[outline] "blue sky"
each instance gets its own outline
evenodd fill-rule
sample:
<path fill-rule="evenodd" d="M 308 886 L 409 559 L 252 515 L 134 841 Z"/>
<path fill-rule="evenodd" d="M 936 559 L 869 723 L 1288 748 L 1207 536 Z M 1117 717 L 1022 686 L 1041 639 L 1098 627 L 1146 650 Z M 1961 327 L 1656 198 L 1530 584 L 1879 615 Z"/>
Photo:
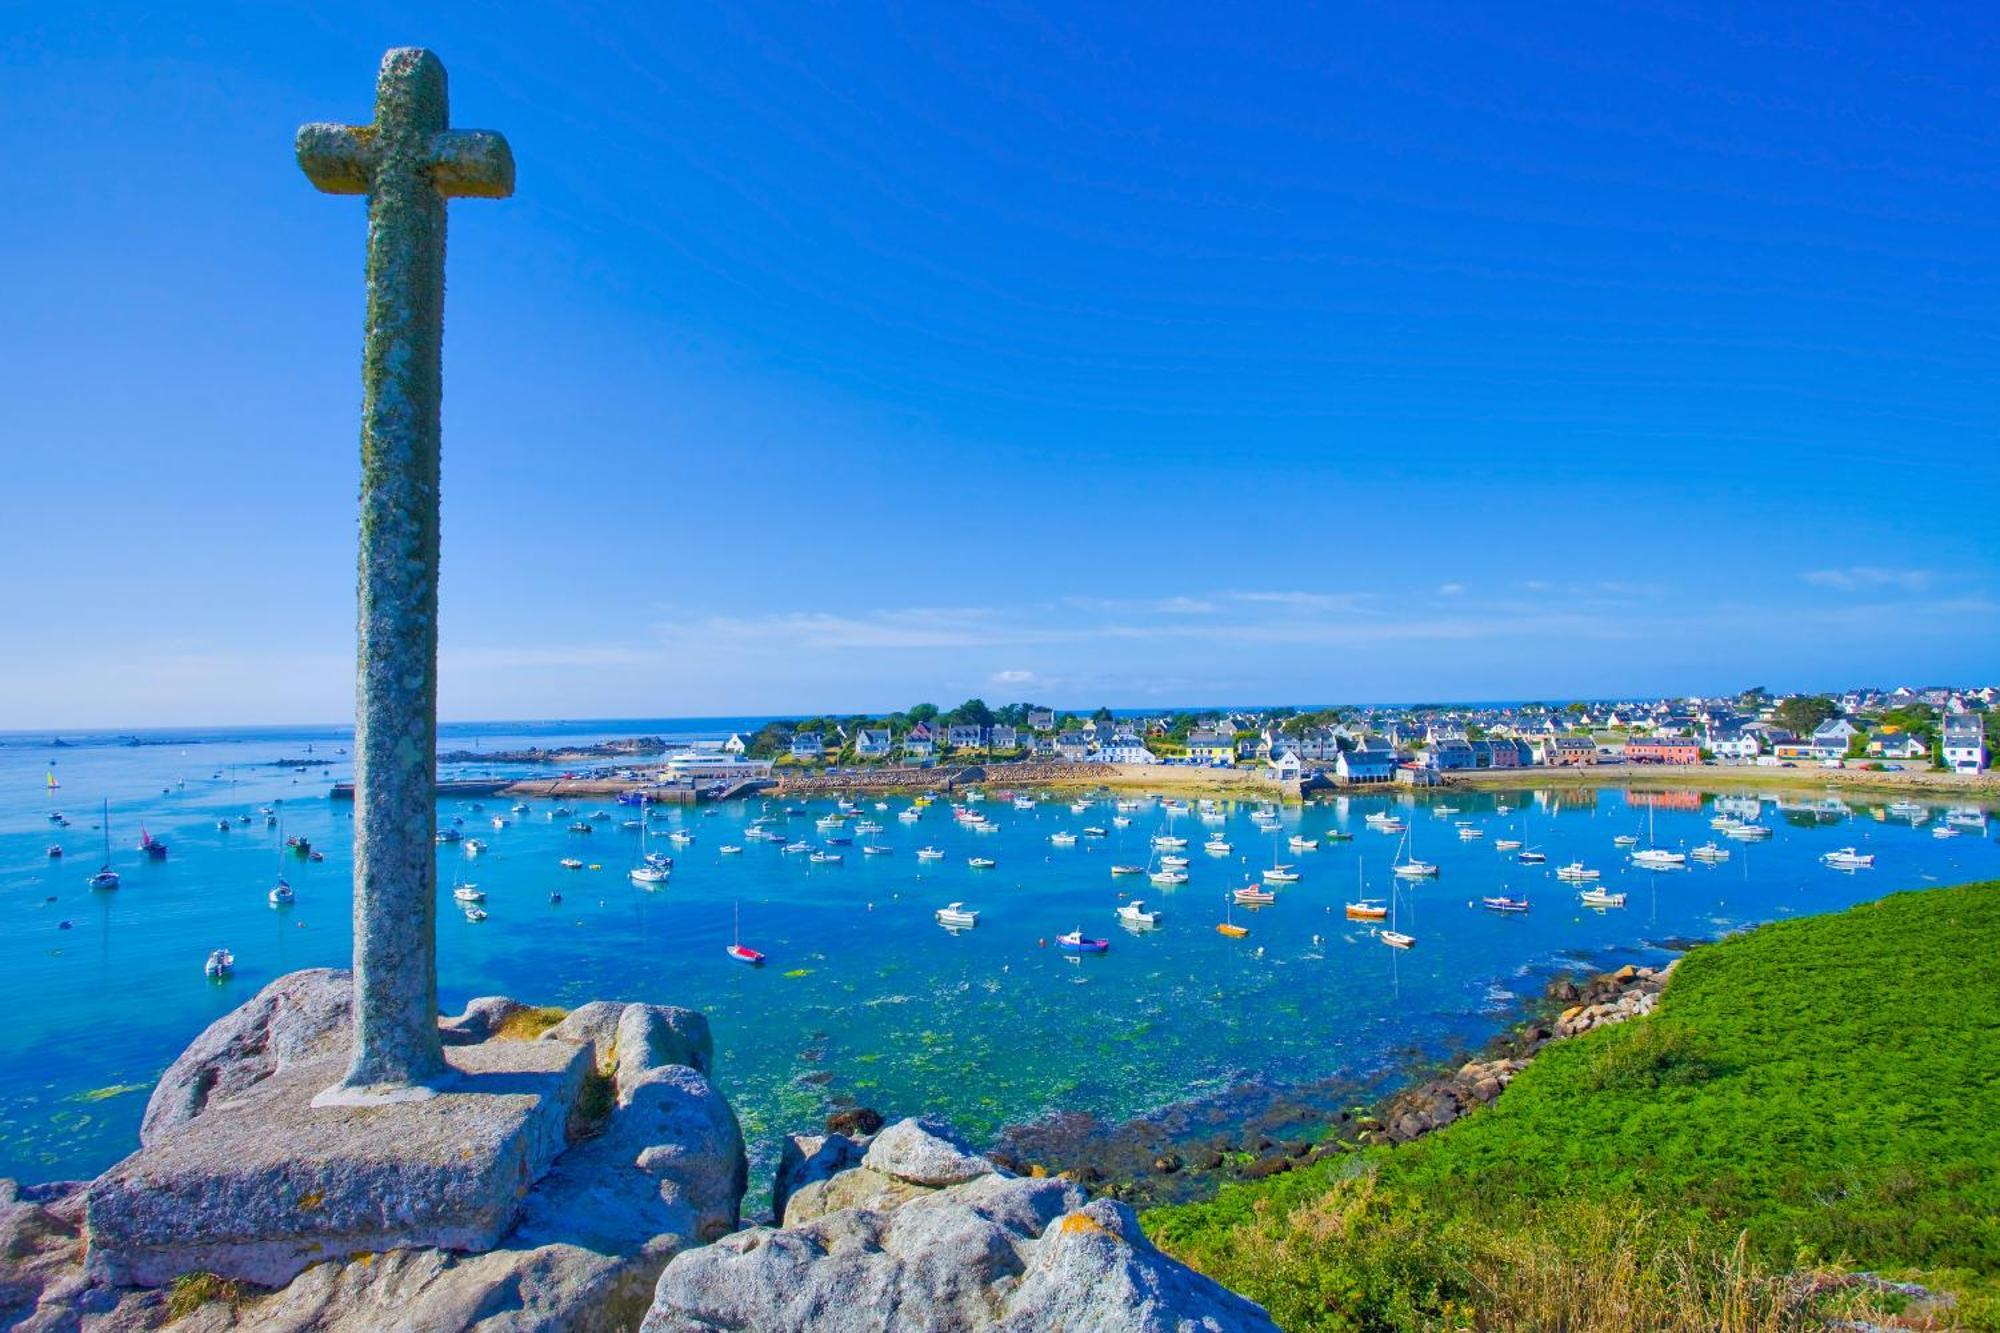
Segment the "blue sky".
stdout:
<path fill-rule="evenodd" d="M 2000 643 L 1999 461 L 1995 20 L 1974 6 L 1342 6 L 1222 19 L 1214 6 L 605 7 L 206 6 L 198 17 L 140 4 L 11 6 L 0 19 L 0 244 L 10 260 L 0 354 L 5 440 L 0 727 L 330 720 L 349 715 L 363 205 L 314 193 L 290 157 L 299 122 L 368 119 L 375 63 L 388 45 L 431 45 L 451 70 L 455 123 L 505 131 L 520 163 L 517 197 L 452 205 L 446 381 L 443 712 L 449 717 L 672 715 L 882 708 L 975 695 L 1076 705 L 1593 695 L 1992 677 Z"/>

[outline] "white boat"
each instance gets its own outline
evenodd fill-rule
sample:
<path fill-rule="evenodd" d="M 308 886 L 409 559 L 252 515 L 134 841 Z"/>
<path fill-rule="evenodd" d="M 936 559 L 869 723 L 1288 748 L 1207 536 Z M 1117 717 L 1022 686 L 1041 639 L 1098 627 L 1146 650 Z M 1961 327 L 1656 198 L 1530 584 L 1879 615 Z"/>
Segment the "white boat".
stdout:
<path fill-rule="evenodd" d="M 797 840 L 784 845 L 781 850 L 786 854 L 807 854 L 813 851 L 812 845 L 802 840 Z"/>
<path fill-rule="evenodd" d="M 1633 853 L 1630 859 L 1634 865 L 1651 870 L 1668 870 L 1684 867 L 1688 857 L 1683 853 L 1661 848 L 1656 845 L 1653 807 L 1648 807 L 1648 846 Z"/>
<path fill-rule="evenodd" d="M 477 906 L 469 906 L 464 909 L 464 917 L 468 922 L 477 923 L 488 919 L 488 913 L 483 909 Z"/>
<path fill-rule="evenodd" d="M 1584 866 L 1580 861 L 1574 861 L 1555 871 L 1557 879 L 1575 883 L 1594 882 L 1601 878 L 1601 871 Z"/>
<path fill-rule="evenodd" d="M 1476 827 L 1463 826 L 1458 829 L 1458 836 L 1463 841 L 1470 841 L 1483 838 L 1485 834 L 1483 830 Z"/>
<path fill-rule="evenodd" d="M 1076 834 L 1064 830 L 1050 835 L 1049 841 L 1053 846 L 1062 847 L 1071 847 L 1077 845 L 1078 839 Z"/>
<path fill-rule="evenodd" d="M 1141 874 L 1146 873 L 1146 868 L 1141 866 L 1126 864 L 1113 864 L 1110 869 L 1110 874 L 1115 877 Z"/>
<path fill-rule="evenodd" d="M 946 854 L 941 850 L 934 847 L 927 846 L 918 850 L 916 854 L 918 861 L 931 861 L 943 859 Z"/>
<path fill-rule="evenodd" d="M 898 812 L 897 819 L 906 822 L 916 822 L 922 818 L 922 811 L 914 807 L 910 807 Z"/>
<path fill-rule="evenodd" d="M 953 902 L 935 911 L 934 916 L 939 924 L 953 930 L 976 928 L 979 914 L 976 910 L 967 909 L 962 902 Z"/>
<path fill-rule="evenodd" d="M 684 846 L 691 844 L 695 841 L 695 836 L 687 831 L 676 829 L 668 835 L 669 841 L 675 844 Z"/>
<path fill-rule="evenodd" d="M 863 854 L 867 856 L 874 856 L 893 855 L 894 847 L 886 846 L 871 842 L 862 848 Z"/>
<path fill-rule="evenodd" d="M 1406 828 L 1400 859 L 1392 865 L 1392 874 L 1400 878 L 1409 879 L 1436 877 L 1439 873 L 1439 867 L 1435 864 L 1416 859 L 1410 849 L 1411 841 L 1409 832 Z"/>
<path fill-rule="evenodd" d="M 1640 839 L 1635 835 L 1619 835 L 1613 838 L 1613 845 L 1617 847 L 1632 847 L 1637 845 Z"/>
<path fill-rule="evenodd" d="M 831 864 L 842 863 L 844 857 L 839 853 L 820 850 L 816 850 L 809 855 L 809 864 Z"/>
<path fill-rule="evenodd" d="M 452 895 L 454 900 L 462 904 L 476 904 L 484 901 L 486 896 L 475 884 L 458 884 L 453 890 Z"/>
<path fill-rule="evenodd" d="M 655 885 L 667 882 L 670 873 L 662 868 L 648 864 L 641 864 L 629 870 L 629 877 L 632 882 L 643 885 Z"/>
<path fill-rule="evenodd" d="M 1886 808 L 1889 814 L 1908 819 L 1913 819 L 1927 814 L 1926 806 L 1906 800 L 1899 800 L 1889 804 Z"/>
<path fill-rule="evenodd" d="M 111 846 L 108 815 L 108 798 L 104 801 L 102 821 L 104 836 L 104 861 L 99 871 L 90 876 L 87 882 L 89 888 L 96 890 L 106 890 L 119 888 L 120 876 L 111 866 Z"/>
<path fill-rule="evenodd" d="M 488 844 L 479 838 L 470 838 L 463 841 L 462 848 L 464 854 L 475 857 L 487 850 Z"/>
<path fill-rule="evenodd" d="M 1187 839 L 1171 835 L 1157 835 L 1151 840 L 1153 847 L 1164 850 L 1177 850 L 1184 849 L 1187 845 Z"/>
<path fill-rule="evenodd" d="M 235 962 L 233 954 L 227 948 L 219 948 L 212 951 L 205 961 L 204 972 L 207 977 L 214 979 L 226 977 L 233 972 Z"/>
<path fill-rule="evenodd" d="M 1261 872 L 1261 877 L 1264 882 L 1274 884 L 1286 884 L 1299 882 L 1301 877 L 1299 873 L 1287 865 L 1276 865 Z"/>
<path fill-rule="evenodd" d="M 1730 830 L 1741 826 L 1743 822 L 1740 818 L 1732 814 L 1723 814 L 1712 818 L 1709 822 L 1712 829 L 1726 833 Z"/>
<path fill-rule="evenodd" d="M 1769 839 L 1772 835 L 1772 830 L 1768 826 L 1746 822 L 1726 831 L 1725 836 L 1732 839 L 1746 841 Z"/>
<path fill-rule="evenodd" d="M 1523 844 L 1520 839 L 1506 838 L 1494 840 L 1493 846 L 1496 851 L 1501 852 L 1515 851 L 1521 848 Z"/>
<path fill-rule="evenodd" d="M 1210 855 L 1225 856 L 1233 853 L 1233 845 L 1226 840 L 1218 836 L 1207 840 L 1203 845 L 1204 852 Z"/>
<path fill-rule="evenodd" d="M 503 830 L 507 827 L 509 822 L 506 817 L 496 815 L 490 819 L 491 827 L 496 830 Z"/>
<path fill-rule="evenodd" d="M 1397 908 L 1399 904 L 1400 891 L 1399 886 L 1392 884 L 1390 911 L 1390 924 L 1387 929 L 1377 928 L 1376 937 L 1386 946 L 1399 949 L 1409 949 L 1416 943 L 1415 936 L 1399 931 L 1397 920 Z"/>
<path fill-rule="evenodd" d="M 1108 836 L 1106 828 L 1096 826 L 1087 826 L 1082 829 L 1083 836 L 1087 838 L 1103 838 Z"/>
<path fill-rule="evenodd" d="M 1015 810 L 1026 811 L 1034 809 L 1037 801 L 1029 797 L 1023 796 L 1017 796 L 1012 803 Z"/>
<path fill-rule="evenodd" d="M 295 901 L 295 893 L 286 881 L 281 878 L 269 892 L 267 898 L 270 905 L 276 907 L 291 904 Z"/>
<path fill-rule="evenodd" d="M 1255 885 L 1245 885 L 1234 890 L 1232 896 L 1235 903 L 1242 905 L 1270 905 L 1276 903 L 1276 894 L 1269 890 Z"/>
<path fill-rule="evenodd" d="M 968 859 L 967 866 L 972 869 L 987 869 L 996 868 L 997 862 L 992 858 L 975 856 Z"/>
<path fill-rule="evenodd" d="M 1291 850 L 1302 852 L 1318 850 L 1319 842 L 1317 838 L 1309 838 L 1298 835 L 1292 835 L 1288 840 L 1288 845 Z"/>
<path fill-rule="evenodd" d="M 724 855 L 737 855 L 742 853 L 743 849 L 741 846 L 725 844 L 718 848 L 719 854 Z"/>
<path fill-rule="evenodd" d="M 1160 911 L 1147 911 L 1142 900 L 1135 899 L 1116 908 L 1116 914 L 1121 921 L 1129 925 L 1144 927 L 1151 927 L 1157 925 L 1161 916 Z"/>
<path fill-rule="evenodd" d="M 1940 824 L 1932 828 L 1932 837 L 1940 839 L 1958 837 L 1961 833 L 1960 829 L 1944 824 Z"/>
<path fill-rule="evenodd" d="M 1186 869 L 1190 864 L 1190 858 L 1185 856 L 1170 854 L 1162 854 L 1159 859 L 1161 866 L 1171 869 Z"/>
<path fill-rule="evenodd" d="M 1872 867 L 1875 859 L 1874 854 L 1861 854 L 1853 846 L 1826 853 L 1821 856 L 1822 862 L 1831 868 L 1848 870 Z"/>
<path fill-rule="evenodd" d="M 564 858 L 558 863 L 561 867 L 567 870 L 581 870 L 585 864 L 582 860 L 575 858 Z"/>
<path fill-rule="evenodd" d="M 1072 813 L 1081 815 L 1087 812 L 1090 807 L 1088 801 L 1082 800 L 1078 800 L 1071 803 L 1070 808 Z"/>
<path fill-rule="evenodd" d="M 1622 892 L 1611 892 L 1598 888 L 1591 888 L 1582 891 L 1579 895 L 1579 901 L 1585 906 L 1597 908 L 1624 907 L 1626 902 L 1626 895 Z"/>
<path fill-rule="evenodd" d="M 1709 863 L 1717 863 L 1728 860 L 1731 854 L 1728 850 L 1713 842 L 1709 842 L 1692 849 L 1689 855 L 1694 859 Z"/>
<path fill-rule="evenodd" d="M 1163 867 L 1149 875 L 1150 882 L 1165 887 L 1175 887 L 1189 882 L 1187 871 Z"/>

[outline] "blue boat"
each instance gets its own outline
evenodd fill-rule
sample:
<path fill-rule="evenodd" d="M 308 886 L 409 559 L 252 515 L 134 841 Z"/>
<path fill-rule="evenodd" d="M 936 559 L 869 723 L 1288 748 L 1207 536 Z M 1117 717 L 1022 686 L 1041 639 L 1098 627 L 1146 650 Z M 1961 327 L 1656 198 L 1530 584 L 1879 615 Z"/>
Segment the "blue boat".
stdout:
<path fill-rule="evenodd" d="M 1080 953 L 1106 953 L 1110 946 L 1109 941 L 1105 939 L 1084 938 L 1080 928 L 1068 934 L 1058 937 L 1057 945 L 1065 951 Z"/>

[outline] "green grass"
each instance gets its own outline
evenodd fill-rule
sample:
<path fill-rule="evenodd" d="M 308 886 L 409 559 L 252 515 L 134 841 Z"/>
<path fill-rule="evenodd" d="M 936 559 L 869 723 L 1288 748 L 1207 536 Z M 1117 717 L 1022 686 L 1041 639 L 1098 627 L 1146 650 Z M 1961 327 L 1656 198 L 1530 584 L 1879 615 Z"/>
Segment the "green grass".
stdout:
<path fill-rule="evenodd" d="M 1851 1288 L 1800 1298 L 1803 1273 L 1834 1283 L 1843 1268 L 1922 1275 L 1965 1296 L 1952 1318 L 1975 1327 L 2000 1326 L 2000 884 L 1899 894 L 1838 914 L 1776 924 L 1689 953 L 1654 1016 L 1547 1047 L 1493 1107 L 1404 1148 L 1370 1150 L 1257 1184 L 1226 1187 L 1214 1201 L 1149 1213 L 1148 1230 L 1168 1249 L 1268 1305 L 1288 1329 L 1560 1325 L 1568 1327 L 1796 1327 L 1827 1300 L 1853 1301 Z M 1531 1273 L 1545 1275 L 1538 1304 L 1515 1304 Z M 1709 1301 L 1671 1315 L 1664 1292 Z M 1632 1310 L 1653 1309 L 1663 1322 L 1634 1324 Z M 1564 1300 L 1614 1304 L 1594 1315 Z"/>

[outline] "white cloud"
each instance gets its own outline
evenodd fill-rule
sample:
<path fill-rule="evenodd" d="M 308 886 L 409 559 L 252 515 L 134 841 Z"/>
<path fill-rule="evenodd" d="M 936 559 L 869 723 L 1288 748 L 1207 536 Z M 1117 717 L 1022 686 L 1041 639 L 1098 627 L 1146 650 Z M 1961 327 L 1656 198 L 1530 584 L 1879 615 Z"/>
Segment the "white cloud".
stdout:
<path fill-rule="evenodd" d="M 1456 582 L 1448 582 L 1438 587 L 1438 594 L 1442 596 L 1454 597 L 1462 595 L 1465 591 L 1464 585 Z"/>
<path fill-rule="evenodd" d="M 1893 589 L 1911 593 L 1925 591 L 1934 581 L 1934 572 L 1923 569 L 1898 569 L 1870 566 L 1807 570 L 1799 576 L 1808 584 L 1840 591 L 1856 591 L 1882 589 Z"/>
<path fill-rule="evenodd" d="M 990 679 L 994 685 L 1019 686 L 1033 683 L 1037 678 L 1033 671 L 1025 669 L 1003 669 L 993 673 Z"/>

